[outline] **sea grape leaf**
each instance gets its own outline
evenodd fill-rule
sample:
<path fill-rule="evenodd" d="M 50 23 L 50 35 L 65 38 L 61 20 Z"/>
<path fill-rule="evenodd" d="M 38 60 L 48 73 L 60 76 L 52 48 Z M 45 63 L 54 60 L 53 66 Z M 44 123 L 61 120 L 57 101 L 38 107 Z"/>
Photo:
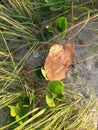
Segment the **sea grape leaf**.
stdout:
<path fill-rule="evenodd" d="M 56 26 L 59 32 L 65 32 L 67 29 L 67 21 L 66 17 L 59 17 L 56 21 Z"/>
<path fill-rule="evenodd" d="M 64 88 L 63 83 L 61 81 L 55 80 L 54 81 L 50 81 L 47 86 L 48 93 L 49 92 L 59 95 L 57 94 L 61 94 Z"/>
<path fill-rule="evenodd" d="M 43 74 L 42 76 L 41 70 L 42 66 L 40 66 L 36 67 L 33 71 L 33 75 L 37 78 L 40 79 L 44 79 Z"/>

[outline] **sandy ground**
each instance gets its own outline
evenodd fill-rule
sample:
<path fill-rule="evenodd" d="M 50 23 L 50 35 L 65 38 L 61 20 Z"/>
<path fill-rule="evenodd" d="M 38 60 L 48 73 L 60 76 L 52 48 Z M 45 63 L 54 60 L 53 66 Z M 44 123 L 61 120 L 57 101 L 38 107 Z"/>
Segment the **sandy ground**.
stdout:
<path fill-rule="evenodd" d="M 89 85 L 92 91 L 94 100 L 98 98 L 98 22 L 92 22 L 88 24 L 82 29 L 82 31 L 81 28 L 83 26 L 81 26 L 73 30 L 70 35 L 73 36 L 77 32 L 79 33 L 69 41 L 75 45 L 75 67 L 74 72 L 78 72 L 79 74 L 78 79 L 75 79 L 78 77 L 74 77 L 72 81 L 71 79 L 71 82 L 76 82 L 81 83 L 81 86 L 83 87 L 80 88 L 85 97 L 85 99 L 89 97 L 89 95 L 86 87 L 84 86 L 88 85 L 87 86 Z M 31 55 L 28 59 L 27 63 L 29 68 L 33 68 L 41 64 L 42 63 L 43 55 L 40 54 L 36 52 L 36 53 Z M 24 50 L 20 50 L 20 52 L 18 53 L 16 53 L 17 58 L 22 58 L 24 53 L 26 53 L 28 49 L 24 48 Z M 95 119 L 94 122 L 97 128 L 98 122 L 98 111 L 97 113 L 96 108 L 94 108 L 94 112 L 93 110 L 94 116 L 97 117 L 93 119 Z M 66 42 L 66 40 L 59 39 L 56 41 L 65 44 Z M 4 115 L 4 114 L 2 111 L 0 114 L 0 121 Z M 79 30 L 80 29 L 81 31 L 80 32 L 78 32 Z M 67 37 L 69 37 L 68 35 Z"/>
<path fill-rule="evenodd" d="M 92 91 L 93 95 L 93 99 L 95 100 L 98 99 L 98 22 L 92 22 L 88 24 L 78 33 L 79 34 L 75 37 L 74 37 L 72 42 L 76 44 L 75 45 L 78 43 L 79 46 L 75 46 L 76 55 L 76 62 L 79 62 L 79 64 L 76 64 L 76 68 L 78 72 L 79 70 L 80 76 L 80 83 L 82 80 L 82 84 L 84 84 L 81 88 L 81 90 L 83 94 L 85 97 L 85 99 L 89 97 L 88 95 L 89 95 L 86 87 L 84 86 L 89 86 L 89 87 Z M 98 129 L 98 112 L 95 107 L 92 111 L 92 112 L 94 116 L 94 123 L 97 128 L 95 129 Z M 79 29 L 78 27 L 77 29 L 73 31 L 73 33 L 77 32 Z M 81 27 L 80 28 L 81 30 Z M 98 106 L 98 103 L 97 104 Z"/>

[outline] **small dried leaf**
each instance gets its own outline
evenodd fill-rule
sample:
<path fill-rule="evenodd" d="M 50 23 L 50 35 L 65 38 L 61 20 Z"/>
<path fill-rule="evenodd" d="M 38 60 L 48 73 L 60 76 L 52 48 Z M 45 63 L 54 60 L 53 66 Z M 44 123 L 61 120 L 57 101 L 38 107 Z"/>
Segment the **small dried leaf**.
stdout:
<path fill-rule="evenodd" d="M 46 58 L 44 66 L 46 73 L 46 77 L 47 75 L 48 80 L 61 80 L 65 78 L 67 74 L 68 68 L 72 63 L 73 62 L 74 54 L 75 53 L 74 50 L 73 45 L 69 43 L 65 46 L 59 44 L 55 44 L 52 46 L 51 47 L 47 57 Z"/>

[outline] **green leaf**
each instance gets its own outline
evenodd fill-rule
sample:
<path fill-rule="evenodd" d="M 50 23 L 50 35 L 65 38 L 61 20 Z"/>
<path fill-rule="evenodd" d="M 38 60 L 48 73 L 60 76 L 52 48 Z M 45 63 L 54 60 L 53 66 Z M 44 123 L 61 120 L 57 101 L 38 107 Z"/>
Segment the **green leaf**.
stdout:
<path fill-rule="evenodd" d="M 73 17 L 73 21 L 75 21 L 79 19 L 77 17 Z"/>
<path fill-rule="evenodd" d="M 62 94 L 62 92 L 64 88 L 63 83 L 61 81 L 55 80 L 56 81 L 52 81 L 48 83 L 47 88 L 48 92 L 49 92 L 59 95 L 57 94 Z"/>
<path fill-rule="evenodd" d="M 21 121 L 20 119 L 19 113 L 18 116 L 17 114 L 15 119 L 16 121 L 20 120 L 18 123 L 20 124 L 24 124 L 23 123 L 22 119 Z"/>
<path fill-rule="evenodd" d="M 15 121 L 15 117 L 10 116 L 9 120 L 10 122 L 11 123 Z"/>
<path fill-rule="evenodd" d="M 48 32 L 54 34 L 55 32 L 51 26 L 47 25 L 46 26 L 46 30 L 47 28 Z"/>
<path fill-rule="evenodd" d="M 15 106 L 11 106 L 10 109 L 10 115 L 13 117 L 15 117 L 17 113 L 16 113 L 15 109 L 17 108 Z"/>
<path fill-rule="evenodd" d="M 47 92 L 46 97 L 46 103 L 47 103 L 49 107 L 55 107 L 54 99 L 52 95 L 50 94 L 52 93 Z"/>
<path fill-rule="evenodd" d="M 28 105 L 23 105 L 24 108 L 28 108 L 30 106 Z"/>
<path fill-rule="evenodd" d="M 33 75 L 37 78 L 40 79 L 44 79 L 43 74 L 42 76 L 41 70 L 42 66 L 38 66 L 40 67 L 36 67 L 33 71 Z"/>
<path fill-rule="evenodd" d="M 59 101 L 65 100 L 65 96 L 64 95 L 60 93 L 60 94 L 57 95 L 56 99 Z"/>
<path fill-rule="evenodd" d="M 15 106 L 9 106 L 11 105 L 7 106 L 10 108 L 10 114 L 13 118 L 14 117 L 19 113 L 20 109 L 17 105 Z"/>
<path fill-rule="evenodd" d="M 11 106 L 10 109 L 10 115 L 13 117 L 17 116 L 16 115 L 15 106 Z"/>
<path fill-rule="evenodd" d="M 45 69 L 41 68 L 41 72 L 43 76 L 47 81 L 49 79 L 47 78 Z"/>
<path fill-rule="evenodd" d="M 16 121 L 20 120 L 18 123 L 21 124 L 22 124 L 28 119 L 26 118 L 22 119 L 21 121 L 20 118 L 21 120 L 22 115 L 21 117 L 20 114 L 16 115 L 15 121 L 16 119 Z"/>
<path fill-rule="evenodd" d="M 65 32 L 67 29 L 67 21 L 66 17 L 59 17 L 56 21 L 56 26 L 59 32 Z"/>
<path fill-rule="evenodd" d="M 20 109 L 22 110 L 17 114 L 15 120 L 16 118 L 16 121 L 20 120 L 20 121 L 17 123 L 22 124 L 27 120 L 27 117 L 26 117 L 21 120 L 20 119 L 22 117 L 26 114 L 27 114 L 27 113 L 29 110 L 29 108 L 24 106 Z"/>
<path fill-rule="evenodd" d="M 15 122 L 17 120 L 15 118 L 17 117 L 14 117 L 10 116 L 9 121 L 11 123 Z M 13 129 L 19 126 L 19 123 L 17 122 L 15 123 L 14 124 L 11 128 L 12 129 Z"/>

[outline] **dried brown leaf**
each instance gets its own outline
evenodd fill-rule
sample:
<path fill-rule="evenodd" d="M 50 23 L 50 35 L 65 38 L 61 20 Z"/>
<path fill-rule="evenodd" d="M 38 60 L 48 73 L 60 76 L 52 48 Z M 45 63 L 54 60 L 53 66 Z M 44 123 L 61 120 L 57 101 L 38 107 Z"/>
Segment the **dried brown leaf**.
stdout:
<path fill-rule="evenodd" d="M 68 68 L 72 63 L 73 62 L 74 54 L 75 53 L 74 50 L 73 45 L 69 43 L 65 46 L 58 44 L 56 44 L 52 45 L 49 52 L 47 57 L 46 58 L 44 66 L 46 73 L 47 76 L 49 80 L 60 80 L 65 78 L 67 74 Z"/>

